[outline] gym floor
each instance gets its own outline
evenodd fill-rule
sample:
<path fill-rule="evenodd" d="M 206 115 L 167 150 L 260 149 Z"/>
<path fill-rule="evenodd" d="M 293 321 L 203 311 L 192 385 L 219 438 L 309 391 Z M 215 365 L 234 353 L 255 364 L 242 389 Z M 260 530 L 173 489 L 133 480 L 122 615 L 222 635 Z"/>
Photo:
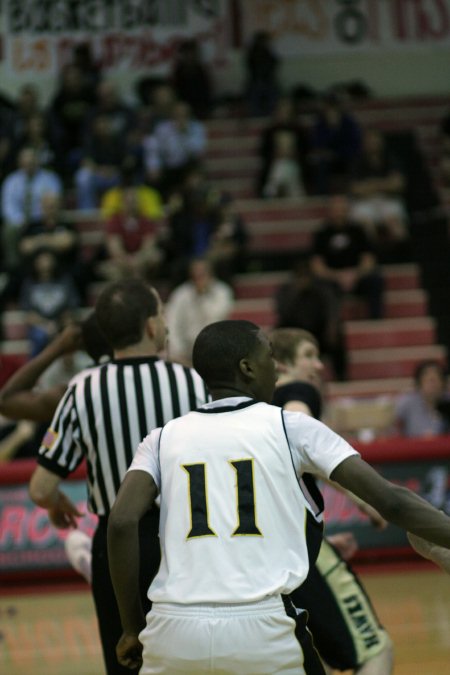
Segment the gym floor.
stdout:
<path fill-rule="evenodd" d="M 78 590 L 55 590 L 51 586 L 32 592 L 13 593 L 0 590 L 0 672 L 14 675 L 103 675 L 102 661 L 94 610 L 88 587 L 80 584 Z M 400 571 L 362 572 L 361 577 L 369 592 L 381 620 L 392 636 L 395 646 L 395 675 L 442 675 L 450 671 L 450 578 L 436 569 L 427 568 L 418 570 L 405 568 Z"/>

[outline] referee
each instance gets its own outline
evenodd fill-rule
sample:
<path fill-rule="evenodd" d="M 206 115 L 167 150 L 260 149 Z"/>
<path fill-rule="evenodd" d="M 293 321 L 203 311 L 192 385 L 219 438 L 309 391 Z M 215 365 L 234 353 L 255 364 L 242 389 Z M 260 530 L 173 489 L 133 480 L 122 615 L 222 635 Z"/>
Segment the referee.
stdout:
<path fill-rule="evenodd" d="M 61 400 L 39 450 L 38 465 L 30 481 L 30 496 L 35 503 L 47 509 L 52 523 L 59 528 L 76 527 L 79 514 L 75 506 L 59 488 L 61 482 L 86 458 L 87 470 L 88 507 L 99 516 L 92 549 L 92 587 L 107 675 L 129 675 L 130 670 L 118 664 L 114 648 L 123 632 L 109 574 L 106 540 L 108 516 L 125 473 L 141 440 L 152 430 L 206 402 L 208 394 L 204 383 L 194 370 L 161 359 L 156 355 L 165 347 L 167 332 L 161 300 L 155 290 L 138 278 L 117 282 L 106 287 L 98 299 L 96 309 L 99 325 L 114 350 L 114 359 L 109 363 L 83 371 L 72 379 L 65 394 Z M 158 509 L 154 508 L 145 515 L 140 524 L 141 542 L 141 599 L 145 612 L 150 609 L 146 596 L 148 586 L 159 566 L 160 550 L 158 538 Z"/>

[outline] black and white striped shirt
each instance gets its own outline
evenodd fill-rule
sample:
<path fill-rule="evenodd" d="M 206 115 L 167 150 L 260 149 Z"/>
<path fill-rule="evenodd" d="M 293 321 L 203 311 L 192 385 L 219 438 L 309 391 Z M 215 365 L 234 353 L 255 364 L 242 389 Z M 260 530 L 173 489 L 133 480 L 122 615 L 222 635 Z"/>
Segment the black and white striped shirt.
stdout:
<path fill-rule="evenodd" d="M 208 393 L 203 381 L 194 370 L 178 364 L 167 362 L 156 357 L 117 359 L 101 366 L 84 370 L 72 379 L 64 396 L 60 402 L 39 451 L 38 463 L 63 478 L 76 469 L 83 459 L 87 459 L 88 500 L 90 510 L 99 515 L 107 515 L 114 501 L 121 482 L 139 444 L 150 431 L 200 406 L 208 400 Z"/>

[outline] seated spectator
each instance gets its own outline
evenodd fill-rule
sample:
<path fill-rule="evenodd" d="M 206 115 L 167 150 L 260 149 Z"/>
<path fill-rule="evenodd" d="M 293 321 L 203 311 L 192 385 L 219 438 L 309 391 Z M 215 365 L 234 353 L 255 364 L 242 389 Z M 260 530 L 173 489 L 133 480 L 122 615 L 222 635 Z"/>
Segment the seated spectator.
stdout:
<path fill-rule="evenodd" d="M 329 200 L 328 217 L 314 236 L 311 264 L 313 273 L 334 296 L 337 307 L 343 295 L 354 294 L 363 298 L 367 304 L 369 319 L 380 319 L 383 315 L 383 300 L 384 282 L 377 265 L 377 261 L 371 245 L 363 228 L 350 218 L 348 199 L 344 196 L 334 196 Z"/>
<path fill-rule="evenodd" d="M 134 167 L 134 160 L 127 155 L 127 148 L 125 140 L 121 134 L 114 131 L 110 118 L 99 114 L 92 123 L 92 132 L 87 138 L 83 149 L 80 167 L 76 173 L 75 178 L 77 197 L 77 207 L 81 210 L 95 210 L 99 205 L 101 197 L 105 191 L 119 184 L 121 172 L 127 168 L 128 161 Z"/>
<path fill-rule="evenodd" d="M 210 239 L 217 223 L 220 199 L 220 192 L 210 184 L 201 166 L 192 166 L 186 172 L 180 189 L 173 192 L 167 204 L 168 224 L 167 258 L 169 262 L 169 276 L 176 285 L 186 276 L 187 265 L 192 257 L 206 256 L 210 243 Z"/>
<path fill-rule="evenodd" d="M 50 125 L 53 135 L 53 142 L 55 147 L 59 148 L 62 169 L 64 177 L 69 180 L 79 165 L 84 138 L 85 125 L 89 113 L 95 103 L 95 90 L 87 83 L 83 72 L 75 64 L 67 64 L 62 70 L 58 87 L 49 107 Z"/>
<path fill-rule="evenodd" d="M 120 183 L 116 186 L 107 190 L 101 198 L 100 207 L 102 219 L 106 220 L 122 212 L 124 208 L 124 196 L 127 189 L 133 186 L 137 202 L 137 207 L 139 215 L 149 219 L 158 220 L 162 218 L 164 214 L 163 204 L 160 193 L 150 186 L 136 182 L 134 172 L 126 171 L 122 171 Z"/>
<path fill-rule="evenodd" d="M 362 149 L 354 164 L 350 186 L 351 192 L 354 200 L 352 205 L 351 214 L 352 218 L 362 224 L 371 238 L 381 262 L 395 262 L 397 256 L 402 256 L 408 236 L 406 223 L 407 219 L 403 198 L 405 186 L 405 175 L 398 160 L 388 151 L 384 137 L 378 130 L 370 129 L 364 133 Z"/>
<path fill-rule="evenodd" d="M 52 171 L 39 167 L 37 152 L 32 148 L 26 147 L 21 150 L 18 159 L 18 168 L 6 178 L 2 185 L 3 251 L 3 260 L 5 265 L 11 269 L 17 266 L 19 260 L 18 243 L 26 225 L 42 220 L 42 198 L 45 193 L 51 193 L 62 196 L 62 183 L 57 174 Z"/>
<path fill-rule="evenodd" d="M 208 117 L 210 113 L 212 104 L 212 90 L 210 74 L 208 68 L 202 60 L 199 45 L 195 39 L 187 39 L 179 45 L 174 64 L 172 76 L 172 82 L 177 98 L 190 106 L 194 116 L 199 119 L 204 119 Z"/>
<path fill-rule="evenodd" d="M 81 259 L 79 232 L 73 224 L 64 220 L 61 211 L 61 199 L 59 195 L 52 193 L 44 193 L 41 202 L 42 216 L 40 220 L 29 224 L 25 229 L 19 243 L 19 249 L 22 260 L 22 268 L 27 269 L 35 255 L 42 249 L 50 251 L 57 257 L 59 266 L 62 269 L 74 279 L 81 297 L 85 297 L 86 286 L 89 280 L 87 272 Z"/>
<path fill-rule="evenodd" d="M 20 251 L 26 267 L 39 250 L 46 249 L 54 253 L 60 263 L 66 271 L 74 265 L 78 254 L 79 246 L 79 235 L 74 225 L 63 221 L 61 211 L 61 200 L 58 194 L 47 192 L 41 197 L 41 208 L 42 214 L 40 219 L 28 225 L 22 235 L 19 246 Z"/>
<path fill-rule="evenodd" d="M 353 115 L 345 110 L 336 96 L 327 96 L 322 100 L 318 113 L 311 130 L 311 146 L 309 155 L 312 177 L 312 191 L 316 194 L 330 194 L 346 190 L 348 181 L 353 163 L 361 148 L 361 132 L 360 127 Z"/>
<path fill-rule="evenodd" d="M 304 169 L 307 151 L 307 142 L 305 134 L 297 121 L 293 104 L 290 98 L 285 97 L 280 99 L 275 109 L 271 123 L 262 133 L 260 148 L 260 155 L 262 163 L 258 192 L 262 197 L 293 196 L 303 196 L 305 191 L 302 176 Z"/>
<path fill-rule="evenodd" d="M 152 121 L 154 127 L 161 122 L 165 122 L 171 119 L 173 114 L 173 110 L 177 100 L 175 92 L 172 86 L 167 82 L 161 81 L 150 88 L 148 95 L 148 104 L 150 108 Z"/>
<path fill-rule="evenodd" d="M 28 328 L 28 335 L 31 345 L 31 356 L 38 354 L 56 333 L 61 326 L 71 318 L 73 311 L 79 307 L 79 298 L 73 281 L 71 277 L 59 271 L 57 258 L 51 251 L 42 250 L 36 254 L 29 273 L 22 283 L 19 304 L 19 308 L 26 312 L 26 321 Z"/>
<path fill-rule="evenodd" d="M 223 195 L 218 204 L 209 237 L 206 255 L 219 279 L 228 283 L 232 284 L 234 275 L 242 270 L 244 262 L 248 237 L 243 219 L 237 211 L 232 198 L 228 195 Z"/>
<path fill-rule="evenodd" d="M 139 207 L 139 188 L 130 186 L 123 189 L 121 197 L 122 205 L 121 210 L 110 217 L 106 224 L 105 238 L 106 258 L 99 266 L 99 272 L 101 276 L 111 281 L 136 276 L 148 279 L 154 279 L 158 272 L 164 256 L 163 246 L 165 234 L 164 224 L 161 219 L 150 219 L 142 214 Z"/>
<path fill-rule="evenodd" d="M 445 370 L 440 362 L 433 360 L 421 361 L 416 368 L 414 375 L 415 390 L 400 396 L 396 405 L 396 422 L 399 432 L 403 435 L 409 437 L 428 437 L 448 433 L 450 429 L 450 394 L 447 389 L 447 380 Z"/>
<path fill-rule="evenodd" d="M 41 113 L 35 113 L 29 117 L 27 125 L 23 134 L 18 141 L 18 145 L 17 152 L 14 159 L 17 161 L 17 155 L 23 147 L 33 148 L 36 153 L 38 163 L 41 168 L 53 169 L 57 169 L 57 153 L 54 147 L 48 127 L 46 117 Z"/>
<path fill-rule="evenodd" d="M 258 117 L 272 114 L 278 99 L 280 89 L 278 80 L 279 58 L 275 53 L 272 46 L 272 39 L 270 33 L 266 31 L 256 31 L 251 41 L 245 52 L 245 68 L 246 72 L 245 97 L 248 102 L 249 114 Z"/>
<path fill-rule="evenodd" d="M 17 149 L 27 130 L 31 117 L 41 114 L 39 99 L 39 95 L 37 87 L 30 83 L 26 83 L 20 87 L 17 98 L 9 109 L 4 109 L 1 121 L 0 136 L 0 180 L 16 168 L 17 160 Z"/>
<path fill-rule="evenodd" d="M 96 100 L 86 119 L 86 125 L 85 134 L 90 135 L 94 132 L 92 126 L 96 125 L 96 120 L 100 115 L 108 118 L 111 131 L 115 134 L 126 135 L 132 127 L 134 122 L 134 115 L 132 109 L 122 101 L 116 86 L 111 80 L 103 80 L 98 83 L 95 92 Z"/>
<path fill-rule="evenodd" d="M 78 43 L 73 46 L 71 63 L 81 72 L 85 88 L 91 91 L 95 89 L 99 83 L 102 75 L 101 70 L 101 65 L 96 59 L 93 52 L 91 42 L 84 42 Z"/>
<path fill-rule="evenodd" d="M 277 289 L 274 298 L 277 328 L 292 328 L 305 330 L 311 333 L 317 341 L 323 354 L 330 357 L 336 379 L 345 380 L 347 376 L 347 358 L 342 321 L 332 294 L 326 291 L 325 287 L 315 279 L 312 273 L 309 261 L 301 260 L 296 265 L 290 278 Z"/>
<path fill-rule="evenodd" d="M 205 127 L 203 123 L 192 118 L 189 106 L 181 101 L 174 105 L 171 119 L 157 124 L 153 133 L 144 139 L 144 163 L 148 182 L 159 188 L 165 198 L 171 189 L 179 186 L 188 167 L 202 158 L 205 154 L 207 141 Z"/>
<path fill-rule="evenodd" d="M 210 265 L 206 259 L 198 258 L 192 260 L 189 269 L 189 279 L 173 290 L 168 299 L 166 307 L 169 336 L 169 350 L 171 359 L 186 365 L 190 364 L 193 344 L 200 330 L 210 323 L 228 318 L 233 306 L 233 291 L 227 284 L 215 278 Z"/>

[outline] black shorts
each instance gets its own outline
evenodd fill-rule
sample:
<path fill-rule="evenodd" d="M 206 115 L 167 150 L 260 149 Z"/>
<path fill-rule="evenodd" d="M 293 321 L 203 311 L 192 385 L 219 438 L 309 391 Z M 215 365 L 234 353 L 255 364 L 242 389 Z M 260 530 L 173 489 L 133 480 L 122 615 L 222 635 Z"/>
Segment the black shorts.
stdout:
<path fill-rule="evenodd" d="M 312 634 L 315 646 L 324 661 L 330 666 L 338 670 L 355 669 L 382 651 L 385 647 L 389 639 L 386 632 L 380 624 L 366 592 L 356 574 L 342 558 L 334 547 L 324 539 L 315 566 L 311 569 L 307 579 L 300 588 L 295 590 L 291 595 L 294 606 L 308 610 L 308 626 Z"/>

